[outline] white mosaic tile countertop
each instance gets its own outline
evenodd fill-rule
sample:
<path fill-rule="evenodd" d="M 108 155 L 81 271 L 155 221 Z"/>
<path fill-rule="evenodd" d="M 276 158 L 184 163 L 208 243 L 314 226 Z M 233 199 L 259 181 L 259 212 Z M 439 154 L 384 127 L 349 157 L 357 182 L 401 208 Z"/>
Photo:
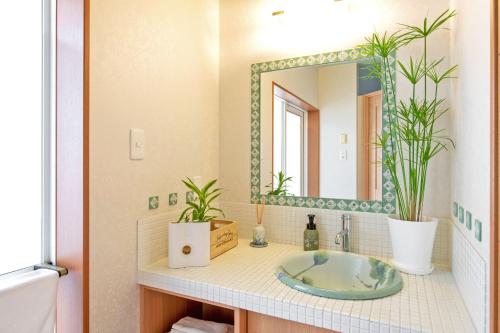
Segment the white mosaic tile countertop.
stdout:
<path fill-rule="evenodd" d="M 356 301 L 328 299 L 303 293 L 286 286 L 277 279 L 274 274 L 276 266 L 288 255 L 301 252 L 301 248 L 296 246 L 272 243 L 266 248 L 257 249 L 249 246 L 249 240 L 239 239 L 239 246 L 212 260 L 208 267 L 173 269 L 167 268 L 167 258 L 163 258 L 149 265 L 144 265 L 138 272 L 138 283 L 143 285 L 236 307 L 272 316 L 347 333 L 440 332 L 476 332 L 450 271 L 438 268 L 430 276 L 418 276 L 403 274 L 404 286 L 402 291 L 395 295 L 381 299 Z"/>

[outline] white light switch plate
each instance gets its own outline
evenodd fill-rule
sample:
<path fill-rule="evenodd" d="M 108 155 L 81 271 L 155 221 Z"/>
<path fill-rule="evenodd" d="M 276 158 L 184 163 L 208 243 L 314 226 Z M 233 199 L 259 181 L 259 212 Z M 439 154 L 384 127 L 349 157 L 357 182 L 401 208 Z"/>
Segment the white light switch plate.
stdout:
<path fill-rule="evenodd" d="M 145 141 L 144 130 L 142 129 L 137 129 L 133 128 L 131 129 L 130 130 L 130 159 L 133 160 L 140 160 L 144 159 L 144 147 Z"/>

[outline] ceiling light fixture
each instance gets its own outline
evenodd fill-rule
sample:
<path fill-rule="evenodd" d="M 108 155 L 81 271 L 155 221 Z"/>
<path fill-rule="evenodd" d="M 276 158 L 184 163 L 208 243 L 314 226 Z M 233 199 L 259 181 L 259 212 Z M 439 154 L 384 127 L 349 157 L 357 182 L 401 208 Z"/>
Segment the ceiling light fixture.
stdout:
<path fill-rule="evenodd" d="M 272 16 L 277 16 L 285 14 L 285 10 L 283 9 L 278 9 L 272 12 Z M 333 2 L 341 2 L 344 0 L 333 0 Z M 283 5 L 282 2 L 281 5 Z"/>

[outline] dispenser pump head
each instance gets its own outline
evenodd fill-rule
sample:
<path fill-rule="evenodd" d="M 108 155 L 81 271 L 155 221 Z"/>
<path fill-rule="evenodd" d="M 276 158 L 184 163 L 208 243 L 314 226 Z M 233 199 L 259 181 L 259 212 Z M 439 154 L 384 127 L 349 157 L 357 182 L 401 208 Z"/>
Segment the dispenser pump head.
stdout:
<path fill-rule="evenodd" d="M 315 217 L 315 215 L 313 214 L 308 214 L 309 221 L 307 225 L 307 229 L 310 230 L 316 230 L 316 225 L 314 221 Z"/>

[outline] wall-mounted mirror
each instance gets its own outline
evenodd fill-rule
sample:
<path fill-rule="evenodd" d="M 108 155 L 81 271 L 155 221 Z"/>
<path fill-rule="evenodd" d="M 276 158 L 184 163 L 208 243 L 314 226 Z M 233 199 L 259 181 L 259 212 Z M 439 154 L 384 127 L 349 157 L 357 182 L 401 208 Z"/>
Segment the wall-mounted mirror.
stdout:
<path fill-rule="evenodd" d="M 331 204 L 333 209 L 370 210 L 394 210 L 392 184 L 384 174 L 382 150 L 374 145 L 376 138 L 384 132 L 384 90 L 378 79 L 369 76 L 372 59 L 363 58 L 356 49 L 256 64 L 252 66 L 252 199 L 266 193 L 275 180 L 273 176 L 281 172 L 292 179 L 288 182 L 288 197 L 279 204 L 315 206 Z M 393 67 L 387 71 L 394 76 Z"/>

